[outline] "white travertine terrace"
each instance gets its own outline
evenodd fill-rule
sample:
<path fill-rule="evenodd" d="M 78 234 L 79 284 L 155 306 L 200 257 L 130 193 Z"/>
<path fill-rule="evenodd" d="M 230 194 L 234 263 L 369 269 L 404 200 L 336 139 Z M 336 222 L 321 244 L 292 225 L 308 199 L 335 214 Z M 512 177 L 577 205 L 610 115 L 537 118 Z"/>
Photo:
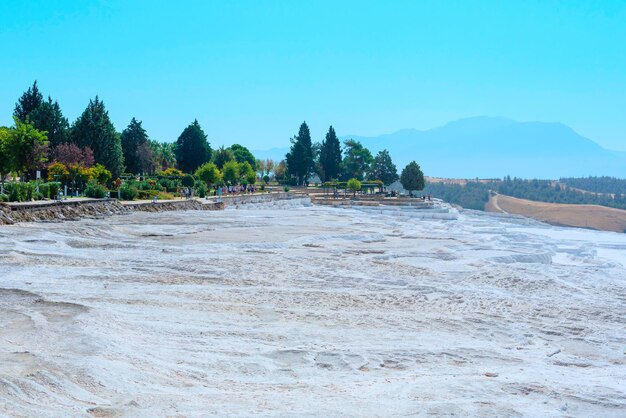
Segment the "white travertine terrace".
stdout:
<path fill-rule="evenodd" d="M 42 224 L 25 223 L 0 228 L 0 416 L 329 416 L 475 415 L 482 416 L 623 416 L 626 405 L 626 234 L 554 227 L 518 218 L 461 213 L 456 220 L 420 219 L 404 212 L 304 207 L 296 200 L 243 210 L 135 213 L 98 220 Z"/>

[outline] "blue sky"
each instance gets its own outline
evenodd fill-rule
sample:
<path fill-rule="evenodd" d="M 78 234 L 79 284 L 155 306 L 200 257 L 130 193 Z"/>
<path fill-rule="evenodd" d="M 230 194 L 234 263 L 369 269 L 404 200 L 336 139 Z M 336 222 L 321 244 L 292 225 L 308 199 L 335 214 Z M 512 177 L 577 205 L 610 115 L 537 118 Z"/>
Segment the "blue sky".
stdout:
<path fill-rule="evenodd" d="M 462 117 L 484 115 L 563 123 L 606 147 L 626 151 L 626 2 L 622 1 L 419 1 L 113 1 L 60 0 L 28 1 L 0 0 L 0 50 L 0 124 L 9 125 L 16 98 L 37 78 L 43 92 L 58 100 L 66 116 L 73 121 L 96 94 L 103 99 L 117 129 L 121 131 L 134 116 L 141 120 L 152 138 L 171 142 L 196 117 L 214 145 L 241 143 L 255 150 L 287 145 L 303 119 L 309 123 L 315 140 L 320 140 L 331 123 L 339 134 L 377 135 L 405 128 L 428 129 Z"/>

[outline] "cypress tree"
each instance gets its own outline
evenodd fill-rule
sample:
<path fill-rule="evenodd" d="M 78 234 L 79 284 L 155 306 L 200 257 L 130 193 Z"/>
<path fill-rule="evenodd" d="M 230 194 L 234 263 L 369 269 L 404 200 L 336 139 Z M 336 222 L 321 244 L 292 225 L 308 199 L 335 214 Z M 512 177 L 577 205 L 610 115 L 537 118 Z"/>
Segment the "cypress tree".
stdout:
<path fill-rule="evenodd" d="M 121 133 L 121 143 L 127 172 L 136 174 L 145 172 L 150 170 L 151 163 L 150 159 L 152 152 L 148 143 L 149 140 L 145 130 L 142 126 L 142 122 L 133 117 L 127 128 Z"/>
<path fill-rule="evenodd" d="M 312 144 L 309 128 L 305 121 L 303 122 L 300 127 L 298 135 L 291 140 L 292 144 L 290 151 L 286 154 L 287 170 L 288 174 L 296 177 L 298 184 L 304 184 L 308 179 L 308 177 L 314 166 Z"/>
<path fill-rule="evenodd" d="M 178 168 L 187 173 L 193 173 L 197 168 L 211 159 L 212 151 L 206 135 L 200 126 L 197 120 L 193 120 L 195 121 L 185 128 L 179 137 L 176 143 L 176 157 L 178 164 Z"/>
<path fill-rule="evenodd" d="M 325 139 L 322 143 L 320 154 L 320 176 L 322 181 L 329 181 L 333 179 L 337 179 L 339 176 L 340 168 L 342 160 L 341 149 L 340 143 L 336 135 L 334 128 L 331 125 L 328 132 L 326 135 Z"/>
<path fill-rule="evenodd" d="M 92 149 L 94 156 L 95 162 L 104 165 L 112 174 L 114 178 L 119 177 L 123 170 L 124 164 L 120 135 L 116 132 L 102 101 L 96 96 L 95 100 L 90 100 L 88 106 L 72 126 L 70 137 L 71 141 L 80 147 L 88 147 Z"/>

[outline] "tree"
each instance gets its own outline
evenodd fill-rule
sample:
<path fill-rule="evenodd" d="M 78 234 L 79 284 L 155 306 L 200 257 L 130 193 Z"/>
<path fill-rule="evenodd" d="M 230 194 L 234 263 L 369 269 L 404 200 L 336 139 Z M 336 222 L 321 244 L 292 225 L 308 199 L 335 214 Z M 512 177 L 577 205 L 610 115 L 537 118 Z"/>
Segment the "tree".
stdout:
<path fill-rule="evenodd" d="M 265 175 L 270 175 L 271 172 L 272 174 L 276 165 L 275 162 L 271 159 L 266 159 L 264 164 L 265 168 Z"/>
<path fill-rule="evenodd" d="M 400 177 L 400 181 L 403 187 L 411 193 L 415 190 L 419 191 L 423 189 L 425 185 L 424 179 L 424 175 L 419 166 L 415 161 L 411 161 L 403 170 Z"/>
<path fill-rule="evenodd" d="M 10 172 L 14 170 L 14 161 L 13 156 L 10 152 L 11 147 L 10 143 L 12 140 L 12 134 L 10 129 L 5 127 L 0 127 L 0 180 L 1 188 L 0 193 L 4 194 L 4 186 L 5 178 Z"/>
<path fill-rule="evenodd" d="M 30 114 L 38 108 L 40 107 L 43 102 L 43 97 L 39 90 L 37 84 L 36 80 L 31 88 L 30 86 L 27 91 L 22 94 L 15 106 L 13 116 L 17 118 L 21 122 L 26 122 Z"/>
<path fill-rule="evenodd" d="M 245 184 L 254 184 L 256 181 L 256 172 L 249 163 L 248 161 L 245 161 L 239 164 L 239 174 L 241 179 L 247 183 Z"/>
<path fill-rule="evenodd" d="M 237 183 L 240 177 L 239 172 L 239 165 L 236 161 L 232 160 L 225 163 L 222 170 L 222 176 L 224 181 L 231 184 L 231 185 Z"/>
<path fill-rule="evenodd" d="M 79 164 L 86 168 L 89 168 L 93 166 L 95 162 L 93 152 L 89 147 L 81 148 L 72 143 L 66 143 L 56 146 L 52 151 L 52 160 L 55 162 L 59 162 L 65 165 L 74 164 Z"/>
<path fill-rule="evenodd" d="M 122 173 L 124 166 L 124 158 L 122 148 L 120 135 L 116 132 L 102 101 L 96 95 L 96 99 L 90 101 L 87 107 L 81 115 L 74 123 L 71 129 L 70 140 L 80 147 L 88 147 L 92 149 L 94 156 L 95 162 L 104 165 L 107 169 L 111 171 L 113 176 L 117 178 Z"/>
<path fill-rule="evenodd" d="M 194 172 L 198 167 L 211 159 L 212 153 L 207 137 L 197 120 L 193 120 L 195 121 L 185 128 L 177 140 L 175 150 L 178 167 L 183 171 L 189 173 Z"/>
<path fill-rule="evenodd" d="M 284 180 L 285 176 L 287 172 L 287 165 L 285 160 L 281 160 L 279 163 L 274 166 L 274 176 L 277 181 Z"/>
<path fill-rule="evenodd" d="M 325 139 L 322 143 L 319 160 L 320 170 L 320 177 L 323 182 L 338 178 L 339 176 L 341 166 L 342 158 L 340 143 L 336 135 L 334 128 L 331 125 L 328 132 L 326 135 Z"/>
<path fill-rule="evenodd" d="M 213 184 L 219 183 L 221 176 L 220 171 L 214 163 L 205 163 L 198 168 L 195 173 L 195 177 L 205 182 L 209 188 Z"/>
<path fill-rule="evenodd" d="M 226 162 L 230 161 L 235 160 L 234 154 L 230 148 L 225 148 L 222 146 L 216 150 L 213 154 L 211 161 L 221 170 Z"/>
<path fill-rule="evenodd" d="M 234 158 L 238 163 L 242 163 L 247 161 L 253 168 L 257 162 L 255 158 L 248 148 L 238 144 L 234 144 L 228 148 L 232 151 Z"/>
<path fill-rule="evenodd" d="M 348 189 L 352 191 L 354 197 L 356 194 L 356 192 L 360 190 L 362 185 L 360 181 L 359 180 L 355 178 L 350 178 L 352 179 L 348 180 L 347 185 Z"/>
<path fill-rule="evenodd" d="M 6 150 L 11 157 L 12 170 L 20 174 L 27 174 L 30 172 L 44 168 L 48 153 L 48 145 L 46 133 L 37 130 L 30 124 L 26 122 L 22 122 L 16 117 L 14 117 L 15 127 L 9 129 L 9 136 Z"/>
<path fill-rule="evenodd" d="M 370 170 L 370 167 L 373 161 L 373 158 L 369 150 L 358 141 L 350 139 L 344 142 L 345 150 L 343 164 L 344 178 L 355 178 L 358 180 L 362 180 L 366 177 Z"/>
<path fill-rule="evenodd" d="M 174 150 L 174 143 L 162 143 L 155 140 L 149 140 L 149 146 L 152 156 L 153 169 L 158 172 L 168 170 L 166 169 L 173 168 L 176 164 L 176 158 Z"/>
<path fill-rule="evenodd" d="M 127 172 L 136 174 L 149 172 L 153 166 L 152 162 L 153 156 L 152 151 L 149 144 L 149 140 L 145 130 L 142 126 L 142 122 L 137 120 L 133 117 L 127 128 L 121 133 L 121 143 Z"/>
<path fill-rule="evenodd" d="M 371 171 L 369 177 L 373 180 L 379 180 L 383 182 L 387 186 L 398 180 L 397 168 L 393 163 L 388 151 L 386 149 L 379 152 L 375 158 L 373 162 Z"/>
<path fill-rule="evenodd" d="M 309 129 L 306 122 L 303 122 L 300 127 L 298 135 L 291 140 L 292 145 L 290 150 L 286 156 L 287 173 L 297 178 L 297 184 L 304 184 L 308 179 L 314 165 L 311 139 Z"/>
<path fill-rule="evenodd" d="M 65 143 L 69 140 L 69 122 L 63 115 L 57 101 L 53 101 L 49 96 L 47 101 L 42 103 L 28 115 L 27 120 L 37 129 L 41 131 L 46 131 L 50 147 L 54 147 L 60 144 Z"/>
<path fill-rule="evenodd" d="M 102 185 L 106 185 L 110 181 L 112 177 L 112 173 L 108 170 L 101 164 L 97 164 L 91 169 L 89 174 L 90 178 L 94 180 L 98 183 Z"/>

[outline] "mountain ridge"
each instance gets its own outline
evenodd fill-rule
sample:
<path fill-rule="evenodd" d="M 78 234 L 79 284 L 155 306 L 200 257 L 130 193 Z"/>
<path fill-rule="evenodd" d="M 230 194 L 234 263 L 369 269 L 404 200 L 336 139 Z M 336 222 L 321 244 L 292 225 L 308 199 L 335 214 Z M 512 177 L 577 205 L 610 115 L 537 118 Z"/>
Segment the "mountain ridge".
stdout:
<path fill-rule="evenodd" d="M 412 160 L 417 160 L 426 174 L 439 177 L 484 178 L 500 178 L 508 175 L 527 178 L 546 178 L 573 177 L 593 175 L 606 175 L 626 178 L 626 152 L 615 151 L 604 148 L 592 140 L 579 134 L 569 126 L 559 122 L 517 121 L 501 117 L 478 116 L 451 121 L 444 125 L 426 130 L 408 128 L 376 136 L 341 135 L 340 140 L 351 139 L 358 140 L 374 154 L 383 149 L 388 149 L 399 171 Z M 266 152 L 274 158 L 281 152 L 281 159 L 289 148 L 276 148 Z"/>

